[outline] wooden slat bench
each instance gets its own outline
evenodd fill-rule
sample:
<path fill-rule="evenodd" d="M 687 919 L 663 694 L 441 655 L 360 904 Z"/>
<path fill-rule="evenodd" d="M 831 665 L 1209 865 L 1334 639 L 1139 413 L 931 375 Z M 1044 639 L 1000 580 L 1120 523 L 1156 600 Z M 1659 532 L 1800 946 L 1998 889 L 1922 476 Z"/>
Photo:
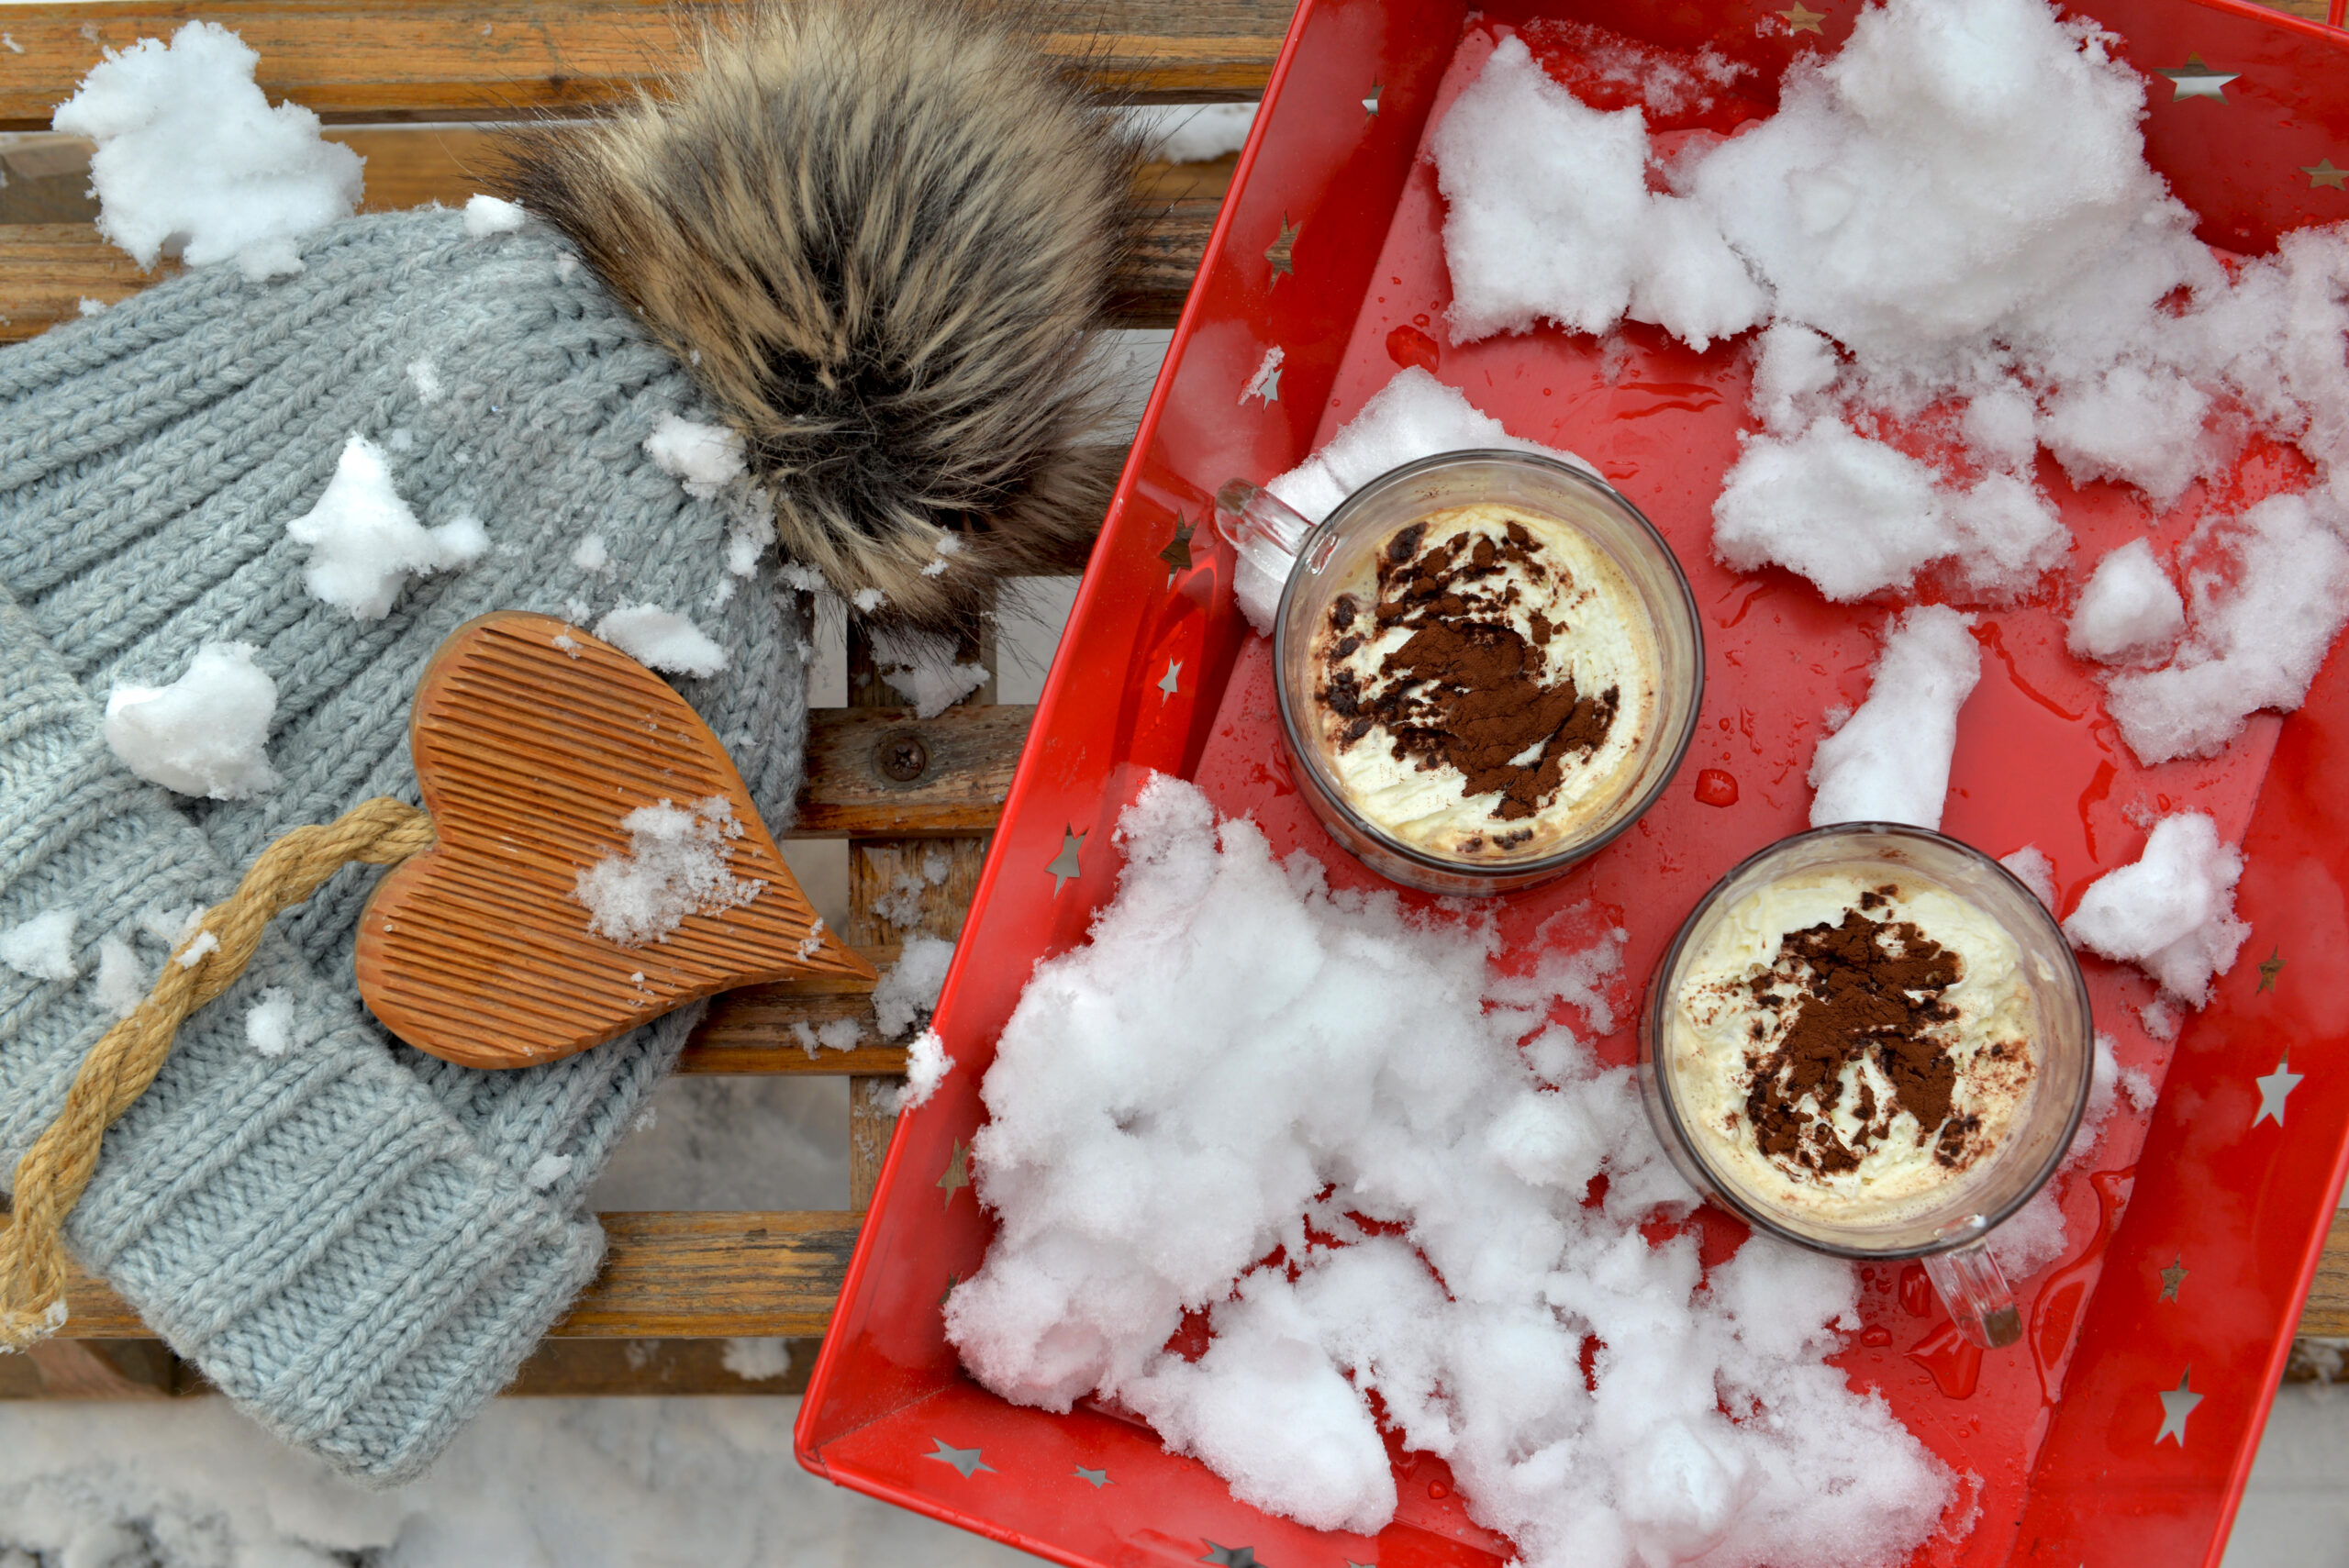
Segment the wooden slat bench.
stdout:
<path fill-rule="evenodd" d="M 560 7 L 456 0 L 245 0 L 230 5 L 67 4 L 9 6 L 0 21 L 19 51 L 0 54 L 0 131 L 39 133 L 100 54 L 199 16 L 234 29 L 260 52 L 262 87 L 311 107 L 365 158 L 369 208 L 465 201 L 490 155 L 483 122 L 594 114 L 625 100 L 676 57 L 681 33 L 665 0 L 577 0 Z M 835 982 L 757 986 L 719 999 L 686 1049 L 681 1072 L 850 1076 L 849 1212 L 606 1214 L 610 1257 L 602 1274 L 531 1360 L 510 1392 L 527 1394 L 797 1392 L 829 1317 L 890 1129 L 873 1091 L 905 1064 L 902 1048 L 877 1044 L 811 1056 L 793 1043 L 793 1026 L 871 1015 L 868 996 Z M 957 709 L 926 722 L 891 706 L 862 644 L 851 639 L 849 706 L 813 714 L 807 778 L 792 836 L 849 840 L 851 917 L 844 934 L 884 967 L 910 932 L 956 934 L 1033 710 L 995 704 L 991 683 Z M 27 133 L 0 145 L 0 341 L 24 339 L 75 314 L 85 298 L 107 304 L 155 281 L 97 237 L 84 192 L 87 148 L 67 138 Z M 1140 102 L 1245 101 L 1260 95 L 1288 21 L 1291 0 L 1108 0 L 1092 13 L 1109 42 L 1048 37 L 1045 47 Z M 0 1396 L 162 1397 L 205 1389 L 100 1281 L 75 1280 L 66 1336 L 0 1362 Z M 1120 261 L 1107 325 L 1171 326 L 1199 261 L 1231 166 L 1217 164 L 1143 170 L 1140 188 L 1152 211 L 1144 244 Z M 2300 1329 L 2304 1335 L 2349 1336 L 2349 1225 L 2337 1224 Z M 898 873 L 937 850 L 952 867 L 910 927 L 892 925 L 874 911 Z M 790 1376 L 751 1382 L 729 1366 L 721 1341 L 733 1336 L 800 1339 Z M 882 755 L 918 740 L 925 762 L 910 781 L 884 770 Z M 2321 17 L 2325 0 L 2297 0 L 2282 8 Z"/>

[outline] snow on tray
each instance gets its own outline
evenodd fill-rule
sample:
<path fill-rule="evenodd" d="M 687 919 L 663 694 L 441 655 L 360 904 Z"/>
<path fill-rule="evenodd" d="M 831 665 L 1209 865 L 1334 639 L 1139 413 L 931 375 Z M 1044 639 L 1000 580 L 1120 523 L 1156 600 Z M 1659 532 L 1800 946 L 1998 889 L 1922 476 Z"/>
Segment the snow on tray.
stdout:
<path fill-rule="evenodd" d="M 286 524 L 287 537 L 309 550 L 303 581 L 311 595 L 365 622 L 384 618 L 410 575 L 463 569 L 477 561 L 487 550 L 486 529 L 477 518 L 463 514 L 436 528 L 426 528 L 395 486 L 385 453 L 375 443 L 355 433 L 349 438 L 331 480 L 310 511 Z"/>
<path fill-rule="evenodd" d="M 232 32 L 200 19 L 183 26 L 170 41 L 143 38 L 118 53 L 110 50 L 53 117 L 54 129 L 96 141 L 90 166 L 101 233 L 147 268 L 170 252 L 196 266 L 232 259 L 255 280 L 301 271 L 295 239 L 353 212 L 362 195 L 363 161 L 350 149 L 322 140 L 316 114 L 289 101 L 272 107 L 253 80 L 259 56 Z"/>
<path fill-rule="evenodd" d="M 1626 318 L 1654 322 L 1697 347 L 1754 326 L 1752 433 L 1716 504 L 1716 549 L 1733 570 L 1785 565 L 1838 601 L 1909 591 L 1928 573 L 1960 597 L 2003 603 L 2064 565 L 2072 540 L 2034 479 L 2043 450 L 2076 482 L 2133 485 L 2157 515 L 2199 481 L 2230 473 L 2254 432 L 2297 444 L 2316 475 L 2304 501 L 2276 500 L 2206 526 L 2249 533 L 2239 588 L 2198 586 L 2195 623 L 2166 669 L 2116 676 L 2110 706 L 2143 762 L 2217 751 L 2257 707 L 2294 708 L 2349 609 L 2335 533 L 2349 522 L 2349 229 L 2288 233 L 2273 255 L 2222 268 L 2143 155 L 2144 76 L 2112 54 L 2110 37 L 2036 0 L 1893 0 L 1862 12 L 1840 51 L 1798 56 L 1782 81 L 1778 110 L 1731 137 L 1691 131 L 1662 155 L 1639 108 L 1594 108 L 1551 78 L 1516 38 L 1501 42 L 1432 133 L 1458 341 L 1547 323 L 1602 333 Z M 2178 632 L 2148 560 L 2130 554 L 2083 598 L 2072 641 L 2082 657 L 2138 662 L 2163 659 Z M 1932 462 L 1886 438 L 1912 431 Z"/>
<path fill-rule="evenodd" d="M 2067 630 L 2067 647 L 2077 656 L 2103 662 L 2154 662 L 2165 659 L 2186 627 L 2185 603 L 2146 540 L 2139 538 L 2110 550 L 2099 561 L 2077 600 Z"/>
<path fill-rule="evenodd" d="M 181 676 L 164 687 L 117 684 L 109 695 L 102 728 L 107 747 L 133 773 L 182 794 L 217 799 L 242 799 L 273 788 L 280 780 L 263 753 L 278 696 L 274 681 L 256 664 L 252 646 L 240 642 L 202 644 Z"/>
<path fill-rule="evenodd" d="M 1955 742 L 1957 714 L 1980 677 L 1980 651 L 1971 633 L 1973 617 L 1941 606 L 1910 608 L 1893 623 L 1873 673 L 1869 698 L 1841 727 L 1820 741 L 1809 778 L 1816 792 L 1809 818 L 1812 828 L 1854 821 L 1895 821 L 1937 830 L 1943 816 Z"/>
<path fill-rule="evenodd" d="M 1057 1410 L 1093 1392 L 1120 1402 L 1228 1480 L 1240 1498 L 1320 1527 L 1375 1531 L 1395 1515 L 1397 1494 L 1372 1396 L 1406 1447 L 1445 1456 L 1474 1518 L 1510 1536 L 1530 1568 L 1693 1559 L 1783 1567 L 1898 1560 L 1931 1531 L 1954 1491 L 1951 1476 L 1883 1405 L 1821 1361 L 1857 1320 L 1858 1283 L 1851 1265 L 1756 1237 L 1708 1273 L 1692 1234 L 1668 1227 L 1698 1201 L 1662 1157 L 1628 1068 L 1607 1069 L 1548 1009 L 1564 1001 L 1603 1031 L 1615 1022 L 1601 990 L 1620 966 L 1620 937 L 1555 947 L 1533 976 L 1496 977 L 1489 927 L 1406 914 L 1392 895 L 1331 892 L 1309 857 L 1278 864 L 1252 823 L 1222 821 L 1193 785 L 1155 778 L 1120 823 L 1126 870 L 1088 944 L 1037 968 L 981 1089 L 990 1116 L 974 1138 L 974 1177 L 999 1226 L 984 1268 L 948 1298 L 947 1330 L 975 1377 L 1008 1399 Z M 1165 1348 L 1188 1312 L 1208 1312 L 1214 1337 L 1196 1362 Z"/>
<path fill-rule="evenodd" d="M 753 901 L 765 887 L 763 880 L 737 878 L 729 871 L 728 844 L 746 831 L 724 796 L 712 795 L 686 809 L 666 799 L 627 814 L 619 824 L 630 838 L 627 855 L 610 855 L 577 874 L 575 895 L 590 914 L 589 930 L 626 947 L 663 940 L 692 914 L 716 915 Z"/>
<path fill-rule="evenodd" d="M 2154 826 L 2140 860 L 2100 877 L 2088 887 L 2062 928 L 2073 945 L 2140 967 L 2174 997 L 2198 1007 L 2207 1003 L 2213 977 L 2230 969 L 2251 927 L 2234 916 L 2234 890 L 2243 864 L 2238 849 L 2221 840 L 2213 818 L 2198 811 L 2168 816 Z"/>

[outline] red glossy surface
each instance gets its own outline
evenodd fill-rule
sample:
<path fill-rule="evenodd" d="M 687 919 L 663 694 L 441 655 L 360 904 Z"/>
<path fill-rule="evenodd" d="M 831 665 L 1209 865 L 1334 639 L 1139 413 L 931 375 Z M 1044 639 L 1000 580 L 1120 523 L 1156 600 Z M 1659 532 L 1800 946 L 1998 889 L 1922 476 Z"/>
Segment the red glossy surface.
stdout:
<path fill-rule="evenodd" d="M 1615 355 L 1551 330 L 1460 347 L 1446 340 L 1440 197 L 1415 151 L 1431 116 L 1491 45 L 1454 7 L 1306 0 L 1292 31 L 1064 639 L 937 1021 L 958 1066 L 928 1106 L 903 1119 L 798 1428 L 802 1460 L 834 1479 L 1072 1563 L 1174 1563 L 1244 1544 L 1268 1565 L 1496 1563 L 1501 1545 L 1469 1522 L 1441 1463 L 1398 1454 L 1402 1512 L 1377 1541 L 1320 1534 L 1239 1505 L 1203 1466 L 1165 1456 L 1147 1429 L 1098 1411 L 1057 1417 L 1001 1403 L 960 1374 L 938 1320 L 943 1290 L 979 1266 L 989 1228 L 953 1162 L 979 1120 L 978 1084 L 1033 961 L 1075 944 L 1115 884 L 1114 819 L 1152 768 L 1195 777 L 1225 811 L 1252 814 L 1275 843 L 1327 859 L 1334 882 L 1370 880 L 1329 842 L 1297 795 L 1278 739 L 1265 654 L 1230 606 L 1230 559 L 1210 547 L 1208 495 L 1228 477 L 1264 478 L 1295 463 L 1403 364 L 1426 364 L 1518 434 L 1575 450 L 1604 470 L 1673 541 L 1704 608 L 1709 663 L 1704 722 L 1680 779 L 1640 826 L 1561 882 L 1509 900 L 1503 928 L 1520 933 L 1578 903 L 1629 926 L 1625 1001 L 1686 910 L 1738 858 L 1806 823 L 1808 762 L 1826 709 L 1860 701 L 1886 609 L 1830 606 L 1791 575 L 1733 576 L 1709 559 L 1709 507 L 1744 427 L 1745 369 L 1735 345 L 1702 356 L 1636 327 Z M 2063 591 L 1981 618 L 1985 678 L 1963 713 L 1945 830 L 1999 855 L 2033 842 L 2053 860 L 2065 908 L 2095 876 L 2140 852 L 2144 812 L 2206 809 L 2251 855 L 2238 908 L 2254 929 L 2243 960 L 2170 1053 L 2139 1026 L 2147 981 L 2091 959 L 2095 1009 L 2124 1063 L 2167 1081 L 2150 1133 L 2124 1113 L 2062 1192 L 2072 1245 L 2018 1290 L 2026 1345 L 1984 1356 L 1957 1341 L 1938 1305 L 1894 1268 L 1865 1270 L 1865 1325 L 1839 1361 L 1963 1474 L 1973 1527 L 1919 1553 L 1934 1564 L 2215 1561 L 2341 1178 L 2349 1102 L 2343 1022 L 2320 988 L 2349 970 L 2349 811 L 2327 787 L 2349 742 L 2349 676 L 2337 658 L 2300 716 L 2260 718 L 2222 759 L 2141 769 L 2116 738 L 2092 678 L 2062 648 Z M 2148 145 L 2213 242 L 2258 247 L 2295 223 L 2349 216 L 2349 194 L 2310 188 L 2299 167 L 2349 149 L 2339 34 L 2241 6 L 2097 2 L 2087 6 L 2147 67 L 2203 61 L 2240 75 L 2223 105 L 2151 93 Z M 1672 50 L 1713 43 L 1775 74 L 1797 42 L 1762 5 L 1591 4 L 1609 25 Z M 2144 528 L 2139 504 L 2104 485 L 2075 491 L 2049 463 L 2041 473 L 2087 559 Z M 2158 549 L 2181 539 L 2208 503 L 2235 506 L 2300 479 L 2294 453 L 2259 450 L 2217 495 L 2191 494 L 2152 530 Z M 2251 1126 L 2263 1074 L 2288 1051 L 2299 1073 L 2284 1126 Z M 2165 1390 L 2189 1369 L 2199 1406 L 2184 1443 L 2154 1443 Z M 1276 403 L 1238 396 L 1271 347 L 1286 351 Z M 1552 69 L 1569 73 L 1575 29 L 1551 23 L 1531 30 Z M 1738 1227 L 1700 1211 L 1709 1263 L 1735 1250 Z M 1275 272 L 1263 253 L 1294 224 L 1294 272 Z M 2188 1273 L 2176 1301 L 2161 1300 L 2160 1270 L 2182 1252 Z M 1045 873 L 1072 833 L 1082 837 L 1074 880 Z M 972 1475 L 931 1454 L 939 1443 L 985 1455 Z M 2269 991 L 2254 965 L 2274 948 L 2288 961 Z M 1857 7 L 1833 7 L 1824 29 L 1832 48 Z"/>

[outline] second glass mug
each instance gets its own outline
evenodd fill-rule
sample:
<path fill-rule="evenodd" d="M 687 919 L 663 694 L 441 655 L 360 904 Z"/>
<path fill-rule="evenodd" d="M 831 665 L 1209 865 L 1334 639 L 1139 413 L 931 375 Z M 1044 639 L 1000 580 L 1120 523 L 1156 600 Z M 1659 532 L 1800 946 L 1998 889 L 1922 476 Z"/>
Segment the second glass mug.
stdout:
<path fill-rule="evenodd" d="M 1773 843 L 1730 872 L 1693 910 L 1653 973 L 1641 1012 L 1638 1077 L 1654 1130 L 1680 1173 L 1716 1206 L 1783 1240 L 1858 1262 L 1919 1261 L 1966 1340 L 1988 1349 L 2009 1345 L 2021 1337 L 2021 1315 L 1988 1245 L 1989 1235 L 2046 1184 L 2067 1152 L 2087 1102 L 2094 1065 L 2093 1020 L 2078 964 L 2052 916 L 2031 892 L 1989 856 L 1936 832 L 1899 824 L 1854 822 L 1817 829 Z M 1776 1205 L 1741 1184 L 1689 1129 L 1667 1053 L 1680 986 L 1690 961 L 1730 911 L 1764 887 L 1808 873 L 1860 871 L 1913 878 L 1985 913 L 2015 942 L 2031 998 L 2035 1066 L 2029 1105 L 1982 1172 L 1950 1185 L 1937 1200 L 1909 1206 L 1882 1219 L 1834 1220 Z"/>

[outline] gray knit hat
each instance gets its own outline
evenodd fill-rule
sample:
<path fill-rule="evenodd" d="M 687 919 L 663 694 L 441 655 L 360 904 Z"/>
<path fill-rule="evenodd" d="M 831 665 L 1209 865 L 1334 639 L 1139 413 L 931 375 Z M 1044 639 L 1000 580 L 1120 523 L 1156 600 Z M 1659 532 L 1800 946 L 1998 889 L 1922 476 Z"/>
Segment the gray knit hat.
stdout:
<path fill-rule="evenodd" d="M 160 911 L 217 903 L 266 844 L 380 794 L 417 801 L 404 724 L 420 671 L 454 628 L 492 609 L 537 610 L 588 626 L 624 603 L 688 616 L 726 654 L 718 673 L 675 683 L 729 749 L 771 829 L 786 827 L 801 775 L 806 712 L 803 584 L 811 567 L 878 618 L 965 629 L 1000 578 L 1062 559 L 1097 520 L 1108 471 L 1079 452 L 1104 414 L 1085 365 L 1110 263 L 1130 236 L 1133 146 L 1061 72 L 957 0 L 797 0 L 702 37 L 699 65 L 602 130 L 539 136 L 515 161 L 508 186 L 537 217 L 486 235 L 441 210 L 349 220 L 308 237 L 298 272 L 267 283 L 202 268 L 0 356 L 0 929 L 73 910 L 71 979 L 0 967 L 0 1183 L 58 1112 L 83 1056 L 116 1019 L 95 994 L 101 951 L 130 943 L 151 975 L 173 929 Z M 500 1385 L 597 1265 L 602 1234 L 578 1201 L 691 1026 L 684 1013 L 553 1065 L 495 1073 L 453 1066 L 403 1048 L 362 1010 L 351 977 L 356 925 L 374 874 L 348 869 L 270 930 L 246 974 L 185 1023 L 153 1086 L 114 1125 L 66 1239 L 173 1346 L 266 1425 L 354 1473 L 389 1482 L 416 1473 Z M 278 694 L 267 750 L 277 784 L 245 800 L 192 799 L 136 777 L 101 739 L 101 714 L 117 685 L 167 685 L 216 642 L 247 643 Z M 407 580 L 380 620 L 314 598 L 288 524 L 317 506 L 353 435 L 379 448 L 395 489 L 427 528 L 478 518 L 489 546 L 470 566 Z M 662 472 L 645 445 L 669 416 L 728 426 L 742 442 L 748 476 L 714 495 Z M 249 1031 L 248 1014 L 271 987 L 270 1028 Z"/>
<path fill-rule="evenodd" d="M 786 827 L 800 778 L 806 720 L 802 612 L 768 557 L 747 581 L 727 573 L 728 499 L 692 496 L 643 450 L 662 416 L 698 412 L 693 381 L 546 228 L 472 239 L 455 212 L 355 218 L 311 238 L 299 274 L 261 285 L 227 268 L 199 270 L 0 356 L 0 929 L 49 910 L 74 909 L 77 979 L 45 981 L 0 966 L 0 1181 L 57 1112 L 82 1056 L 116 1018 L 91 994 L 102 940 L 132 940 L 150 975 L 163 957 L 140 912 L 217 902 L 273 837 L 379 794 L 417 801 L 404 728 L 417 673 L 452 628 L 490 609 L 526 608 L 589 623 L 623 600 L 685 612 L 729 654 L 723 673 L 676 684 L 731 751 L 771 828 Z M 107 1276 L 165 1340 L 265 1424 L 352 1471 L 388 1481 L 416 1473 L 516 1366 L 597 1265 L 602 1234 L 577 1202 L 691 1027 L 685 1012 L 554 1065 L 494 1074 L 455 1067 L 399 1047 L 362 1010 L 351 980 L 356 917 L 375 874 L 352 868 L 278 924 L 238 984 L 187 1022 L 157 1083 L 116 1126 L 67 1236 L 84 1263 Z M 100 740 L 100 715 L 117 684 L 169 684 L 206 641 L 246 641 L 279 692 L 268 757 L 283 782 L 246 801 L 194 801 L 133 777 Z M 485 522 L 491 548 L 470 569 L 410 580 L 383 620 L 367 622 L 308 595 L 287 523 L 315 505 L 354 432 L 384 449 L 397 490 L 428 526 L 468 513 Z M 265 987 L 291 994 L 298 1046 L 273 1060 L 248 1041 L 246 1013 Z M 573 562 L 589 535 L 606 541 L 601 571 Z"/>

